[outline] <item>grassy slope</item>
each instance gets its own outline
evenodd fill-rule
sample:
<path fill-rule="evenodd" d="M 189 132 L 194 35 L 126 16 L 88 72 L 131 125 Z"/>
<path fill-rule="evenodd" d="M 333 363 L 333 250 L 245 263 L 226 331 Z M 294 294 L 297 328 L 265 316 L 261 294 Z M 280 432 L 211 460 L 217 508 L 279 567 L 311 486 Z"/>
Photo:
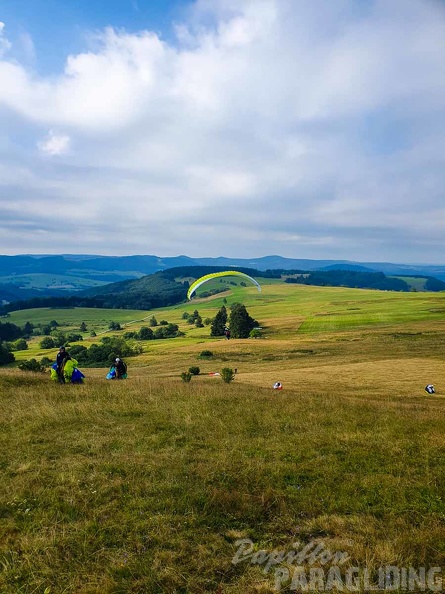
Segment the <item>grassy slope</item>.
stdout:
<path fill-rule="evenodd" d="M 265 340 L 209 340 L 209 328 L 193 329 L 180 318 L 184 310 L 198 309 L 203 318 L 214 315 L 223 297 L 154 312 L 157 318 L 181 324 L 188 335 L 181 339 L 148 342 L 144 353 L 130 362 L 130 380 L 118 384 L 104 381 L 104 370 L 87 370 L 88 382 L 82 387 L 51 385 L 46 377 L 24 376 L 13 370 L 0 371 L 1 465 L 7 479 L 2 482 L 0 553 L 4 570 L 0 577 L 0 591 L 99 594 L 123 592 L 151 593 L 222 592 L 229 594 L 273 591 L 273 578 L 249 563 L 231 565 L 237 537 L 250 537 L 260 549 L 291 549 L 294 542 L 322 541 L 333 551 L 347 551 L 352 558 L 346 564 L 366 566 L 372 570 L 386 563 L 401 566 L 442 566 L 445 553 L 444 387 L 440 382 L 443 376 L 445 294 L 405 294 L 269 284 L 260 296 L 254 289 L 235 288 L 227 297 L 229 304 L 242 298 L 249 310 L 265 327 Z M 227 365 L 239 369 L 235 382 L 229 386 L 205 374 Z M 50 318 L 79 325 L 88 311 L 52 310 Z M 91 320 L 102 315 L 122 322 L 135 312 L 90 310 Z M 179 379 L 179 372 L 197 364 L 204 373 L 185 386 Z M 427 397 L 422 387 L 431 380 L 439 392 Z M 198 359 L 204 347 L 216 353 L 212 361 Z M 285 387 L 276 394 L 270 386 L 279 379 Z"/>

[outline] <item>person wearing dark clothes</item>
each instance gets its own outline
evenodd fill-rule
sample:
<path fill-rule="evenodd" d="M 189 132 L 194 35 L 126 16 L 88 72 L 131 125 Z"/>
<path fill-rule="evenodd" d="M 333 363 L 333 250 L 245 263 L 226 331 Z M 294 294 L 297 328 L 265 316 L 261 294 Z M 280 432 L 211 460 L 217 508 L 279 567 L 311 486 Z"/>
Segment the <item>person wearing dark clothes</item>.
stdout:
<path fill-rule="evenodd" d="M 127 366 L 123 360 L 119 358 L 116 358 L 115 362 L 116 376 L 117 379 L 124 379 L 124 375 L 126 378 L 127 370 Z"/>
<path fill-rule="evenodd" d="M 59 383 L 65 383 L 64 370 L 64 366 L 66 361 L 69 357 L 69 355 L 64 346 L 61 346 L 57 355 L 56 360 L 57 367 L 56 371 L 58 376 L 58 379 Z"/>

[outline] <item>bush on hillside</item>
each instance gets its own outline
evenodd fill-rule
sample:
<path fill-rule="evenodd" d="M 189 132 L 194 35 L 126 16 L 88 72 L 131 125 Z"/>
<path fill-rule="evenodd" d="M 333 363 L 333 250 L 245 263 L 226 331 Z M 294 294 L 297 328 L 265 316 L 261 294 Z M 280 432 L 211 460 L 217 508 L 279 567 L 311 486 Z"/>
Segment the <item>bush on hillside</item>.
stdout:
<path fill-rule="evenodd" d="M 10 350 L 13 351 L 20 351 L 27 350 L 28 348 L 28 344 L 24 338 L 22 338 L 10 343 Z"/>
<path fill-rule="evenodd" d="M 18 366 L 20 370 L 24 371 L 28 371 L 38 373 L 43 373 L 46 371 L 46 367 L 41 363 L 43 362 L 38 362 L 35 358 L 31 358 L 33 359 L 22 361 Z"/>
<path fill-rule="evenodd" d="M 56 347 L 56 343 L 55 343 L 53 338 L 49 336 L 46 336 L 41 340 L 39 344 L 40 348 L 45 349 L 51 349 Z"/>
<path fill-rule="evenodd" d="M 223 368 L 221 371 L 221 376 L 223 380 L 225 383 L 229 383 L 233 381 L 235 377 L 235 374 L 232 368 Z"/>

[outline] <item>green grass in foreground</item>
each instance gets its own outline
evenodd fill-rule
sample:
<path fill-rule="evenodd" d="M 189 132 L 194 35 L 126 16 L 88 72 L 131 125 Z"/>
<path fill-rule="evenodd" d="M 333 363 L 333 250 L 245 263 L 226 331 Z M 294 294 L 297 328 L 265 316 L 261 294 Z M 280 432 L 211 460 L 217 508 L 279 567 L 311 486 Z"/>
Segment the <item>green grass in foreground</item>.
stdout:
<path fill-rule="evenodd" d="M 259 549 L 291 549 L 294 542 L 322 542 L 332 551 L 345 551 L 351 556 L 347 564 L 366 566 L 373 570 L 384 564 L 404 566 L 441 566 L 445 554 L 444 495 L 445 420 L 440 400 L 429 398 L 346 399 L 340 390 L 327 393 L 293 390 L 278 393 L 241 384 L 160 382 L 144 377 L 121 383 L 92 382 L 81 387 L 50 385 L 45 377 L 23 376 L 14 371 L 0 374 L 2 497 L 0 511 L 2 519 L 0 592 L 5 593 L 179 593 L 222 592 L 226 593 L 273 592 L 273 576 L 246 562 L 232 565 L 236 538 L 251 538 Z"/>

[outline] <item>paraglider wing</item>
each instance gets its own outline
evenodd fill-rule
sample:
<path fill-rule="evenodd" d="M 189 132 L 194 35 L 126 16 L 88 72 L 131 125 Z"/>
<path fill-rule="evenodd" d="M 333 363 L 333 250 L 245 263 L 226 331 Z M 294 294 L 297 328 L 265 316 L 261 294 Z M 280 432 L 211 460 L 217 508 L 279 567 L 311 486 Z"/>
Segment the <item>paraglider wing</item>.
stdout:
<path fill-rule="evenodd" d="M 228 270 L 230 271 L 217 272 L 206 275 L 196 280 L 190 287 L 187 294 L 187 298 L 190 299 L 193 294 L 200 286 L 209 281 L 215 278 L 218 278 L 226 276 L 237 276 L 245 278 L 249 280 L 254 284 L 255 284 L 259 292 L 261 292 L 261 287 L 255 279 L 248 275 L 244 273 L 238 271 L 232 270 Z"/>

